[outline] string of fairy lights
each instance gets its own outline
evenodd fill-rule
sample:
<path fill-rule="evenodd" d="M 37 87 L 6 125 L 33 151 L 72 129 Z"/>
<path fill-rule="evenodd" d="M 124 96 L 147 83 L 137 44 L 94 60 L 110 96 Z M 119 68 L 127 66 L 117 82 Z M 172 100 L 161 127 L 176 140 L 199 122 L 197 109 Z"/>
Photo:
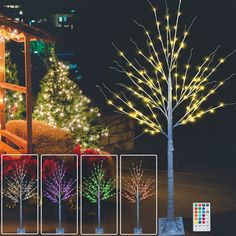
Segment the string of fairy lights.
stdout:
<path fill-rule="evenodd" d="M 84 178 L 83 185 L 83 196 L 87 198 L 91 203 L 98 203 L 98 201 L 100 201 L 105 200 L 110 198 L 115 194 L 114 189 L 114 181 L 112 178 L 108 178 L 104 169 L 102 161 L 101 163 L 96 165 L 94 163 L 93 167 L 93 171 L 92 169 L 91 174 L 88 178 Z"/>
<path fill-rule="evenodd" d="M 15 205 L 21 203 L 24 201 L 37 196 L 36 187 L 37 189 L 37 181 L 35 178 L 31 179 L 28 178 L 27 173 L 27 169 L 25 163 L 25 161 L 21 162 L 23 163 L 16 162 L 14 166 L 14 170 L 10 176 L 5 178 L 5 181 L 6 185 L 3 192 L 4 196 L 10 199 L 11 200 L 13 205 Z"/>
<path fill-rule="evenodd" d="M 147 178 L 144 176 L 144 172 L 142 168 L 142 160 L 138 165 L 134 165 L 134 162 L 130 171 L 130 176 L 122 178 L 123 182 L 122 191 L 122 196 L 126 198 L 130 203 L 137 203 L 137 201 L 141 201 L 146 199 L 154 195 L 154 188 L 155 178 Z"/>
<path fill-rule="evenodd" d="M 23 99 L 24 99 L 22 94 L 18 92 L 7 91 L 5 96 L 4 101 L 6 105 L 5 107 L 7 114 L 7 119 L 9 119 L 20 118 L 15 116 L 19 107 L 19 103 L 23 101 Z M 23 34 L 19 33 L 16 29 L 12 30 L 8 29 L 8 30 L 3 29 L 0 29 L 0 42 L 5 43 L 9 41 L 11 39 L 15 39 L 19 40 L 22 36 L 23 38 Z M 7 78 L 9 77 L 8 75 L 10 72 L 7 67 L 9 65 L 6 65 L 6 70 L 5 68 L 6 76 L 6 82 L 9 79 L 10 81 L 14 78 Z M 5 54 L 5 58 L 6 58 L 10 57 L 9 52 L 6 52 Z M 13 100 L 11 98 L 12 96 Z"/>
<path fill-rule="evenodd" d="M 218 109 L 225 105 L 221 102 L 213 106 L 207 106 L 206 102 L 218 89 L 222 87 L 227 80 L 231 79 L 235 75 L 231 75 L 224 80 L 220 81 L 212 80 L 212 76 L 217 70 L 235 51 L 222 58 L 216 59 L 216 55 L 219 47 L 204 59 L 196 71 L 192 69 L 194 67 L 190 65 L 194 50 L 190 50 L 187 62 L 183 69 L 183 61 L 179 58 L 186 46 L 186 41 L 189 35 L 190 30 L 195 19 L 191 23 L 189 27 L 185 27 L 183 33 L 180 32 L 180 28 L 181 8 L 182 0 L 179 0 L 177 15 L 172 19 L 169 14 L 169 10 L 166 6 L 166 14 L 164 23 L 160 23 L 158 9 L 152 5 L 151 1 L 148 1 L 153 11 L 156 30 L 155 33 L 148 31 L 145 26 L 135 22 L 144 32 L 146 38 L 147 44 L 145 48 L 141 48 L 133 39 L 130 40 L 137 52 L 137 58 L 131 59 L 122 51 L 118 47 L 114 45 L 119 55 L 125 63 L 121 64 L 116 61 L 113 69 L 125 75 L 131 83 L 131 85 L 119 84 L 124 91 L 119 93 L 105 86 L 106 89 L 113 95 L 113 99 L 108 99 L 108 104 L 116 108 L 119 112 L 127 115 L 135 119 L 142 125 L 146 127 L 144 131 L 151 134 L 164 133 L 162 134 L 167 135 L 161 122 L 160 117 L 168 118 L 168 102 L 171 101 L 172 107 L 172 114 L 178 110 L 179 114 L 182 112 L 182 116 L 175 121 L 173 127 L 184 125 L 197 120 L 208 113 L 213 113 Z M 140 101 L 141 101 L 145 109 L 140 109 Z M 167 93 L 171 90 L 171 94 Z"/>
<path fill-rule="evenodd" d="M 10 39 L 14 39 L 19 40 L 25 35 L 23 33 L 19 33 L 17 29 L 15 29 L 11 30 L 10 28 L 6 29 L 2 28 L 0 30 L 0 42 L 6 42 L 10 40 Z"/>
<path fill-rule="evenodd" d="M 73 178 L 68 179 L 66 176 L 67 172 L 65 167 L 64 166 L 64 162 L 59 163 L 55 164 L 54 169 L 52 175 L 47 177 L 44 182 L 45 187 L 43 191 L 43 195 L 47 198 L 53 203 L 55 204 L 57 203 L 61 204 L 61 201 L 64 201 L 72 197 L 76 194 L 76 180 L 77 179 Z"/>

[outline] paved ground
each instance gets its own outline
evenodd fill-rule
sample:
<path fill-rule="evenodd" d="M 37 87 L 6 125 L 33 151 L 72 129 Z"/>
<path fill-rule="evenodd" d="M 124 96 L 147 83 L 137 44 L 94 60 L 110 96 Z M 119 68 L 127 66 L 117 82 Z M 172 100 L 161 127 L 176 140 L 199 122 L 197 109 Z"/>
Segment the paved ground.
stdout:
<path fill-rule="evenodd" d="M 175 194 L 176 204 L 176 216 L 183 216 L 186 230 L 186 235 L 189 236 L 203 235 L 226 236 L 232 236 L 236 235 L 236 183 L 234 178 L 221 176 L 222 175 L 214 176 L 209 174 L 205 174 L 181 172 L 176 174 L 176 190 Z M 199 202 L 203 201 L 211 202 L 212 208 L 212 233 L 192 233 L 192 202 Z M 166 203 L 166 174 L 162 172 L 159 175 L 159 216 L 161 217 L 165 215 Z"/>
<path fill-rule="evenodd" d="M 175 201 L 176 199 L 176 216 L 183 216 L 186 232 L 186 236 L 199 236 L 203 235 L 208 236 L 236 236 L 236 184 L 234 176 L 226 175 L 224 176 L 221 172 L 217 175 L 204 171 L 203 172 L 197 171 L 191 172 L 184 171 L 176 174 Z M 199 202 L 204 201 L 211 202 L 212 206 L 212 233 L 192 233 L 192 204 L 194 201 Z M 153 197 L 142 204 L 142 216 L 141 220 L 142 226 L 145 232 L 153 232 L 155 229 L 155 216 L 154 211 L 155 197 Z M 159 217 L 164 217 L 166 214 L 166 172 L 159 172 L 158 206 Z M 122 224 L 123 222 L 123 232 L 132 232 L 132 229 L 135 223 L 135 208 L 127 202 L 124 202 Z M 107 233 L 114 231 L 115 228 L 114 223 L 115 218 L 114 209 L 115 203 L 113 198 L 113 201 L 109 202 L 106 208 L 106 218 L 103 217 L 103 226 Z M 90 216 L 92 220 L 84 219 L 84 231 L 93 233 L 96 226 L 96 215 L 91 212 Z M 44 226 L 45 230 L 53 232 L 55 226 L 48 221 Z M 64 221 L 65 228 L 70 229 L 73 227 L 68 219 Z M 6 222 L 6 228 L 12 228 L 14 223 L 15 222 Z M 106 224 L 105 222 L 114 222 L 111 224 Z"/>

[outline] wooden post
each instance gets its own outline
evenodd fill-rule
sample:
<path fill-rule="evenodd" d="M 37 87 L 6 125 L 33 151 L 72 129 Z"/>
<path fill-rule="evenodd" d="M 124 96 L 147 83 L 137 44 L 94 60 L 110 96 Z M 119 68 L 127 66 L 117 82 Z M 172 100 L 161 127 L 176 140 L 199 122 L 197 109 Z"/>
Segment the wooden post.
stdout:
<path fill-rule="evenodd" d="M 31 71 L 31 64 L 30 45 L 30 37 L 29 35 L 25 35 L 24 49 L 25 57 L 25 76 L 26 96 L 26 112 L 27 132 L 27 153 L 30 154 L 32 153 L 32 90 Z"/>
<path fill-rule="evenodd" d="M 0 41 L 0 82 L 4 83 L 5 81 L 5 43 L 4 41 Z M 5 96 L 5 90 L 6 89 L 2 88 L 0 90 L 0 128 L 1 130 L 6 128 L 5 119 L 5 100 L 4 102 Z"/>

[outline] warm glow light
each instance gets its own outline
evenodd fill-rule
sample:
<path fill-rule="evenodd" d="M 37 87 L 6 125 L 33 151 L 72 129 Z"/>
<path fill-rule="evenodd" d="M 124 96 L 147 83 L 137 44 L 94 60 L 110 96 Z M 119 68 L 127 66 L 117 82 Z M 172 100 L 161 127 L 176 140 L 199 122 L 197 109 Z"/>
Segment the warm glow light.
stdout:
<path fill-rule="evenodd" d="M 157 15 L 156 8 L 152 6 L 155 22 L 156 31 L 154 35 L 149 33 L 144 25 L 137 24 L 144 32 L 146 36 L 146 40 L 143 48 L 136 41 L 131 40 L 138 55 L 134 59 L 129 59 L 128 56 L 123 56 L 126 65 L 129 65 L 129 71 L 122 65 L 117 62 L 117 67 L 113 68 L 123 74 L 127 74 L 131 84 L 128 88 L 124 83 L 120 85 L 127 90 L 128 94 L 121 92 L 117 97 L 117 93 L 108 89 L 112 93 L 116 99 L 113 101 L 108 100 L 108 104 L 113 106 L 123 113 L 129 116 L 145 127 L 144 132 L 153 135 L 161 133 L 167 136 L 166 124 L 170 118 L 170 114 L 173 115 L 177 114 L 178 120 L 173 124 L 173 128 L 196 121 L 204 116 L 208 113 L 212 113 L 225 105 L 223 104 L 208 107 L 206 103 L 218 90 L 224 83 L 224 81 L 217 82 L 213 75 L 215 71 L 219 68 L 232 53 L 221 59 L 216 58 L 217 49 L 202 59 L 202 63 L 197 68 L 191 65 L 191 61 L 193 54 L 193 49 L 188 54 L 189 56 L 184 64 L 184 57 L 179 60 L 183 49 L 186 47 L 186 40 L 192 24 L 182 32 L 179 26 L 181 14 L 181 0 L 179 0 L 179 5 L 177 14 L 173 20 L 168 13 L 165 16 L 163 27 L 160 27 L 160 22 Z M 118 103 L 123 103 L 122 109 Z M 233 78 L 230 75 L 226 80 Z"/>

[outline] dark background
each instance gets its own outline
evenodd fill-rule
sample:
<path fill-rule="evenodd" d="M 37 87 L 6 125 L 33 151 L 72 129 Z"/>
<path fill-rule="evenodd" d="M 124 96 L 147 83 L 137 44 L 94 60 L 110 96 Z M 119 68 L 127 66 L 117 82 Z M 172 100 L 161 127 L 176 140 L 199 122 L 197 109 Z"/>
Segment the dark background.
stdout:
<path fill-rule="evenodd" d="M 145 24 L 149 30 L 154 29 L 154 20 L 151 9 L 145 0 L 138 1 L 136 0 L 97 0 L 95 1 L 78 1 L 79 11 L 78 19 L 79 26 L 78 35 L 74 44 L 78 53 L 78 60 L 83 78 L 81 86 L 85 92 L 105 110 L 110 109 L 105 103 L 100 92 L 96 89 L 95 85 L 104 83 L 110 87 L 114 85 L 115 82 L 123 80 L 122 75 L 110 69 L 112 62 L 118 58 L 117 54 L 110 42 L 114 42 L 132 58 L 134 54 L 135 50 L 129 40 L 132 36 L 136 41 L 145 43 L 145 38 L 143 32 L 133 23 L 134 18 L 139 22 Z M 236 124 L 235 120 L 236 114 L 236 106 L 230 106 L 211 115 L 208 115 L 194 124 L 180 127 L 175 130 L 175 159 L 177 169 L 197 165 L 201 167 L 209 169 L 209 167 L 218 171 L 225 171 L 233 173 L 235 165 Z M 189 1 L 183 1 L 181 24 L 189 24 L 196 15 L 197 19 L 192 28 L 190 36 L 188 39 L 187 50 L 194 47 L 194 57 L 193 61 L 194 65 L 199 65 L 202 58 L 206 56 L 211 52 L 219 45 L 221 46 L 218 56 L 224 56 L 236 48 L 236 30 L 235 26 L 236 18 L 235 14 L 236 2 L 232 0 L 226 2 L 218 0 L 193 0 Z M 137 146 L 136 151 L 153 153 L 157 153 L 161 161 L 165 157 L 166 141 L 161 135 L 152 137 L 145 135 L 136 140 Z M 236 84 L 236 77 L 225 85 L 219 95 L 209 100 L 210 104 L 214 104 L 219 101 L 229 102 L 236 101 L 236 96 L 235 92 Z M 225 78 L 236 71 L 235 62 L 235 55 L 214 75 L 214 79 L 221 80 Z M 170 15 L 176 14 L 177 5 L 178 1 L 171 1 L 167 1 L 170 8 Z M 164 1 L 151 1 L 155 4 L 158 4 L 162 21 L 165 14 L 163 5 Z"/>
<path fill-rule="evenodd" d="M 60 33 L 56 44 L 57 52 L 66 51 L 71 51 L 75 54 L 74 61 L 78 63 L 82 79 L 78 83 L 86 95 L 90 96 L 95 106 L 99 106 L 103 113 L 113 113 L 113 108 L 107 105 L 101 93 L 95 86 L 104 84 L 113 89 L 115 83 L 125 81 L 122 75 L 110 69 L 114 60 L 118 59 L 116 51 L 112 45 L 112 41 L 132 58 L 136 51 L 130 41 L 130 36 L 144 46 L 146 41 L 142 30 L 135 25 L 134 19 L 145 25 L 151 32 L 155 32 L 154 19 L 151 8 L 146 0 L 60 0 L 42 1 L 22 0 L 20 1 L 29 12 L 32 7 L 37 5 L 38 14 L 47 14 L 51 11 L 62 12 L 67 8 L 73 7 L 77 10 L 76 29 L 72 32 Z M 174 133 L 176 170 L 197 166 L 208 170 L 233 174 L 235 165 L 236 143 L 236 124 L 235 120 L 236 114 L 236 106 L 229 106 L 211 115 L 207 115 L 196 123 L 177 128 Z M 217 0 L 184 0 L 182 7 L 181 25 L 189 24 L 196 15 L 197 19 L 192 28 L 185 52 L 194 47 L 194 54 L 192 65 L 196 66 L 200 64 L 203 58 L 211 52 L 219 45 L 221 46 L 218 56 L 224 56 L 236 48 L 236 29 L 235 25 L 236 19 L 236 2 L 232 0 L 223 1 Z M 166 140 L 162 135 L 153 136 L 143 135 L 136 140 L 136 147 L 134 152 L 149 153 L 157 153 L 161 164 L 165 165 L 166 149 Z M 236 101 L 236 77 L 225 84 L 218 95 L 209 99 L 209 104 L 217 104 L 222 101 L 227 103 Z M 236 72 L 235 61 L 236 57 L 234 54 L 227 62 L 211 79 L 221 80 Z M 33 87 L 35 98 L 39 89 L 39 82 L 45 72 L 45 67 L 39 66 L 40 60 L 34 56 L 33 61 Z M 165 15 L 164 0 L 152 0 L 153 5 L 158 5 L 159 16 L 162 22 Z M 178 0 L 167 0 L 172 18 L 176 12 Z M 137 126 L 137 136 L 143 129 Z M 185 64 L 185 59 L 179 62 Z"/>

